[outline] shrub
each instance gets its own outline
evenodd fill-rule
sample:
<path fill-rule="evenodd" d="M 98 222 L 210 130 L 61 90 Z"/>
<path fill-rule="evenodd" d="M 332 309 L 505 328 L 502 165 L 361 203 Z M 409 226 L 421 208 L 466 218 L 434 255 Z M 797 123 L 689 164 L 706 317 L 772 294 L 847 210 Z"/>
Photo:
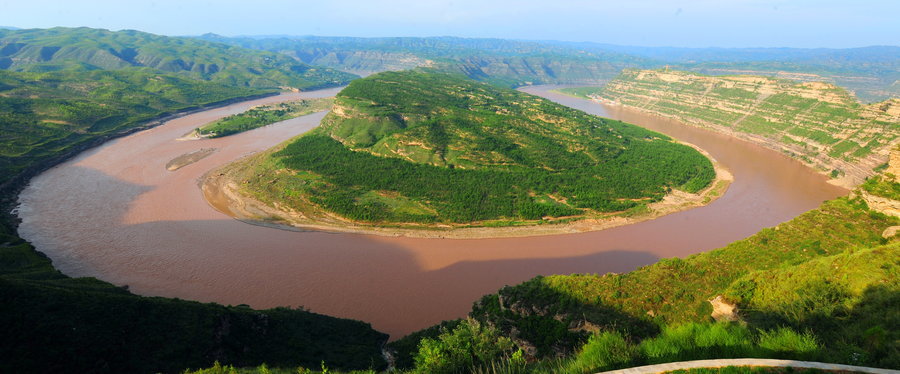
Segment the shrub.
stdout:
<path fill-rule="evenodd" d="M 810 332 L 800 333 L 785 327 L 782 327 L 774 330 L 760 331 L 758 346 L 767 352 L 769 356 L 779 358 L 794 358 L 811 359 L 817 356 L 820 346 L 817 340 Z"/>
<path fill-rule="evenodd" d="M 568 366 L 566 372 L 593 372 L 602 371 L 626 367 L 628 363 L 635 359 L 637 355 L 636 348 L 628 343 L 621 333 L 617 332 L 603 332 L 592 336 Z"/>
<path fill-rule="evenodd" d="M 512 353 L 514 345 L 510 339 L 502 336 L 496 328 L 482 324 L 476 320 L 470 319 L 461 323 L 451 331 L 442 332 L 437 339 L 425 338 L 420 342 L 419 351 L 415 358 L 416 364 L 416 372 L 433 374 L 448 373 L 459 373 L 468 372 L 477 367 L 484 366 Z"/>

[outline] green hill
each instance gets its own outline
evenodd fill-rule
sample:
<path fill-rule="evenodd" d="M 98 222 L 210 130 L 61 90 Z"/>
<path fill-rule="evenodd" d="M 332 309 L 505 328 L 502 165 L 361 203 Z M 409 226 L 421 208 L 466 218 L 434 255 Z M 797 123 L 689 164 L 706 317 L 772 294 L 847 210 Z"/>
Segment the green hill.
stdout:
<path fill-rule="evenodd" d="M 848 175 L 854 185 L 873 173 L 873 168 L 885 162 L 889 151 L 900 135 L 900 103 L 897 99 L 866 105 L 860 104 L 849 92 L 830 84 L 815 82 L 800 82 L 759 76 L 711 76 L 679 71 L 645 70 L 628 70 L 601 89 L 568 89 L 564 91 L 616 102 L 628 106 L 741 137 L 787 153 L 821 170 L 833 173 L 833 177 Z"/>
<path fill-rule="evenodd" d="M 239 177 L 245 193 L 270 204 L 285 205 L 313 217 L 336 213 L 351 222 L 384 225 L 403 223 L 479 225 L 503 225 L 540 222 L 545 217 L 596 217 L 604 214 L 642 207 L 661 198 L 672 188 L 695 192 L 706 187 L 715 176 L 711 162 L 700 153 L 665 136 L 617 121 L 600 118 L 533 96 L 466 79 L 462 76 L 430 71 L 385 72 L 353 82 L 337 96 L 332 112 L 326 116 L 319 128 L 267 154 L 250 160 Z M 310 204 L 324 211 L 313 211 Z"/>
<path fill-rule="evenodd" d="M 0 30 L 0 68 L 17 71 L 50 71 L 79 66 L 89 69 L 117 70 L 127 68 L 141 67 L 172 74 L 185 78 L 208 80 L 225 85 L 267 88 L 290 87 L 300 89 L 311 89 L 345 84 L 357 76 L 323 67 L 313 67 L 281 54 L 248 49 L 189 38 L 163 36 L 132 30 L 114 32 L 100 29 L 58 27 L 49 29 Z"/>

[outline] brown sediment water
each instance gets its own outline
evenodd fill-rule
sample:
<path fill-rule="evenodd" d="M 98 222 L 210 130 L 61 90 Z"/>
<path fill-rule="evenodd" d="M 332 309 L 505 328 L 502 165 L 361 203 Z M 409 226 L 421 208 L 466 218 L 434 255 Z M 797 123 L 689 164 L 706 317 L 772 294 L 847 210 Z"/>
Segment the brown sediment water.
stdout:
<path fill-rule="evenodd" d="M 216 211 L 205 201 L 198 184 L 205 173 L 234 160 L 268 148 L 316 126 L 324 114 L 313 114 L 225 138 L 178 141 L 185 133 L 207 122 L 257 105 L 290 99 L 334 95 L 337 89 L 288 94 L 235 104 L 178 118 L 158 127 L 108 142 L 34 178 L 20 196 L 20 234 L 49 256 L 59 270 L 70 276 L 91 276 L 128 287 L 134 293 L 265 308 L 279 306 L 302 306 L 319 313 L 362 320 L 395 338 L 445 319 L 462 317 L 480 296 L 542 274 L 625 272 L 665 257 L 683 256 L 720 247 L 817 207 L 822 201 L 845 194 L 846 190 L 828 184 L 825 177 L 786 156 L 760 146 L 665 119 L 549 92 L 554 87 L 544 86 L 521 89 L 585 111 L 634 123 L 701 147 L 733 173 L 735 179 L 725 195 L 706 206 L 631 225 L 588 233 L 497 239 L 430 239 L 280 230 L 243 223 Z M 174 171 L 165 170 L 167 161 L 202 148 L 217 148 L 216 152 Z"/>

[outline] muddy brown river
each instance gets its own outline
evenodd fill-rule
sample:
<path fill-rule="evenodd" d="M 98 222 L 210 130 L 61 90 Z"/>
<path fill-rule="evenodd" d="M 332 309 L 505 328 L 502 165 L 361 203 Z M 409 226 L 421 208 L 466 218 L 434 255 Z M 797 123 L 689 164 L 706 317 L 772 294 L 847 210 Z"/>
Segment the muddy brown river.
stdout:
<path fill-rule="evenodd" d="M 315 312 L 365 321 L 395 338 L 445 319 L 463 317 L 480 296 L 542 274 L 625 272 L 656 261 L 661 257 L 684 256 L 717 248 L 813 209 L 825 200 L 845 194 L 845 190 L 826 183 L 826 178 L 784 155 L 746 142 L 656 117 L 548 92 L 549 86 L 522 89 L 582 110 L 634 123 L 702 147 L 733 173 L 735 180 L 725 195 L 711 204 L 641 223 L 588 233 L 504 239 L 422 239 L 349 234 L 287 231 L 245 224 L 210 208 L 197 185 L 203 173 L 246 155 L 266 149 L 316 126 L 324 113 L 314 114 L 225 138 L 197 140 L 177 140 L 203 123 L 261 104 L 303 97 L 332 96 L 337 89 L 289 94 L 244 102 L 179 118 L 158 127 L 109 142 L 35 177 L 20 196 L 20 234 L 52 259 L 56 267 L 69 276 L 92 276 L 119 285 L 128 285 L 134 293 L 266 308 L 278 306 L 304 307 Z M 176 157 L 205 148 L 216 148 L 215 153 L 174 171 L 168 171 L 165 165 Z"/>

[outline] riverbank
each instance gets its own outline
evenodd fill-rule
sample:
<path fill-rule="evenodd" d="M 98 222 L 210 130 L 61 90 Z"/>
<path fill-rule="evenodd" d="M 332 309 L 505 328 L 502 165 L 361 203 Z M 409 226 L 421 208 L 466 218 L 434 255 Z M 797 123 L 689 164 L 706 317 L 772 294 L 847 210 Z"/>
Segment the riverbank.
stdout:
<path fill-rule="evenodd" d="M 852 189 L 864 182 L 866 178 L 874 174 L 874 168 L 887 160 L 887 156 L 878 152 L 873 153 L 869 156 L 854 160 L 831 156 L 825 151 L 811 154 L 805 142 L 786 135 L 781 137 L 782 142 L 772 136 L 768 136 L 744 131 L 739 131 L 732 127 L 726 126 L 711 120 L 682 115 L 682 112 L 672 113 L 645 108 L 632 102 L 624 102 L 614 99 L 604 98 L 597 95 L 585 93 L 581 95 L 555 88 L 554 93 L 584 99 L 586 98 L 600 105 L 631 110 L 653 116 L 675 120 L 684 124 L 720 133 L 725 135 L 757 144 L 782 153 L 803 163 L 818 173 L 827 176 L 830 184 L 848 189 Z M 741 119 L 745 118 L 750 114 L 745 114 Z M 854 144 L 851 140 L 848 144 Z M 638 96 L 645 99 L 645 96 Z"/>
<path fill-rule="evenodd" d="M 215 102 L 187 107 L 175 113 L 167 113 L 148 120 L 138 125 L 123 130 L 116 133 L 99 136 L 72 147 L 52 158 L 42 161 L 23 171 L 6 182 L 0 185 L 0 224 L 7 226 L 10 230 L 15 231 L 20 221 L 15 208 L 18 203 L 17 199 L 19 194 L 23 191 L 33 178 L 55 166 L 63 163 L 90 149 L 98 147 L 110 141 L 162 125 L 172 120 L 200 112 L 223 107 L 242 102 L 266 98 L 279 95 L 278 91 L 233 98 Z"/>
<path fill-rule="evenodd" d="M 266 156 L 281 149 L 282 145 L 257 155 L 250 156 L 207 173 L 201 181 L 201 188 L 206 199 L 215 209 L 245 223 L 274 228 L 295 231 L 316 231 L 416 238 L 472 239 L 507 238 L 580 233 L 607 229 L 654 219 L 670 214 L 706 205 L 722 196 L 734 179 L 731 173 L 707 152 L 696 145 L 680 142 L 695 149 L 712 161 L 716 176 L 705 189 L 694 194 L 674 189 L 661 200 L 633 210 L 602 215 L 583 217 L 570 217 L 557 220 L 524 221 L 502 226 L 490 226 L 490 221 L 468 225 L 436 224 L 432 225 L 402 224 L 387 226 L 350 220 L 327 211 L 310 202 L 300 211 L 280 206 L 276 203 L 268 204 L 253 197 L 241 184 Z"/>
<path fill-rule="evenodd" d="M 834 165 L 844 171 L 843 175 L 834 178 L 831 174 L 833 169 L 827 170 L 817 166 L 818 164 L 808 162 L 799 156 L 791 146 L 763 136 L 738 131 L 722 126 L 691 120 L 677 116 L 663 114 L 642 108 L 625 105 L 618 103 L 614 104 L 604 101 L 592 99 L 591 101 L 603 105 L 612 105 L 640 112 L 644 114 L 658 117 L 672 119 L 687 125 L 720 133 L 732 137 L 753 143 L 785 154 L 792 158 L 802 162 L 818 174 L 828 177 L 827 183 L 850 190 L 855 188 L 875 172 L 870 168 L 864 168 L 859 165 L 839 160 L 833 160 Z"/>

